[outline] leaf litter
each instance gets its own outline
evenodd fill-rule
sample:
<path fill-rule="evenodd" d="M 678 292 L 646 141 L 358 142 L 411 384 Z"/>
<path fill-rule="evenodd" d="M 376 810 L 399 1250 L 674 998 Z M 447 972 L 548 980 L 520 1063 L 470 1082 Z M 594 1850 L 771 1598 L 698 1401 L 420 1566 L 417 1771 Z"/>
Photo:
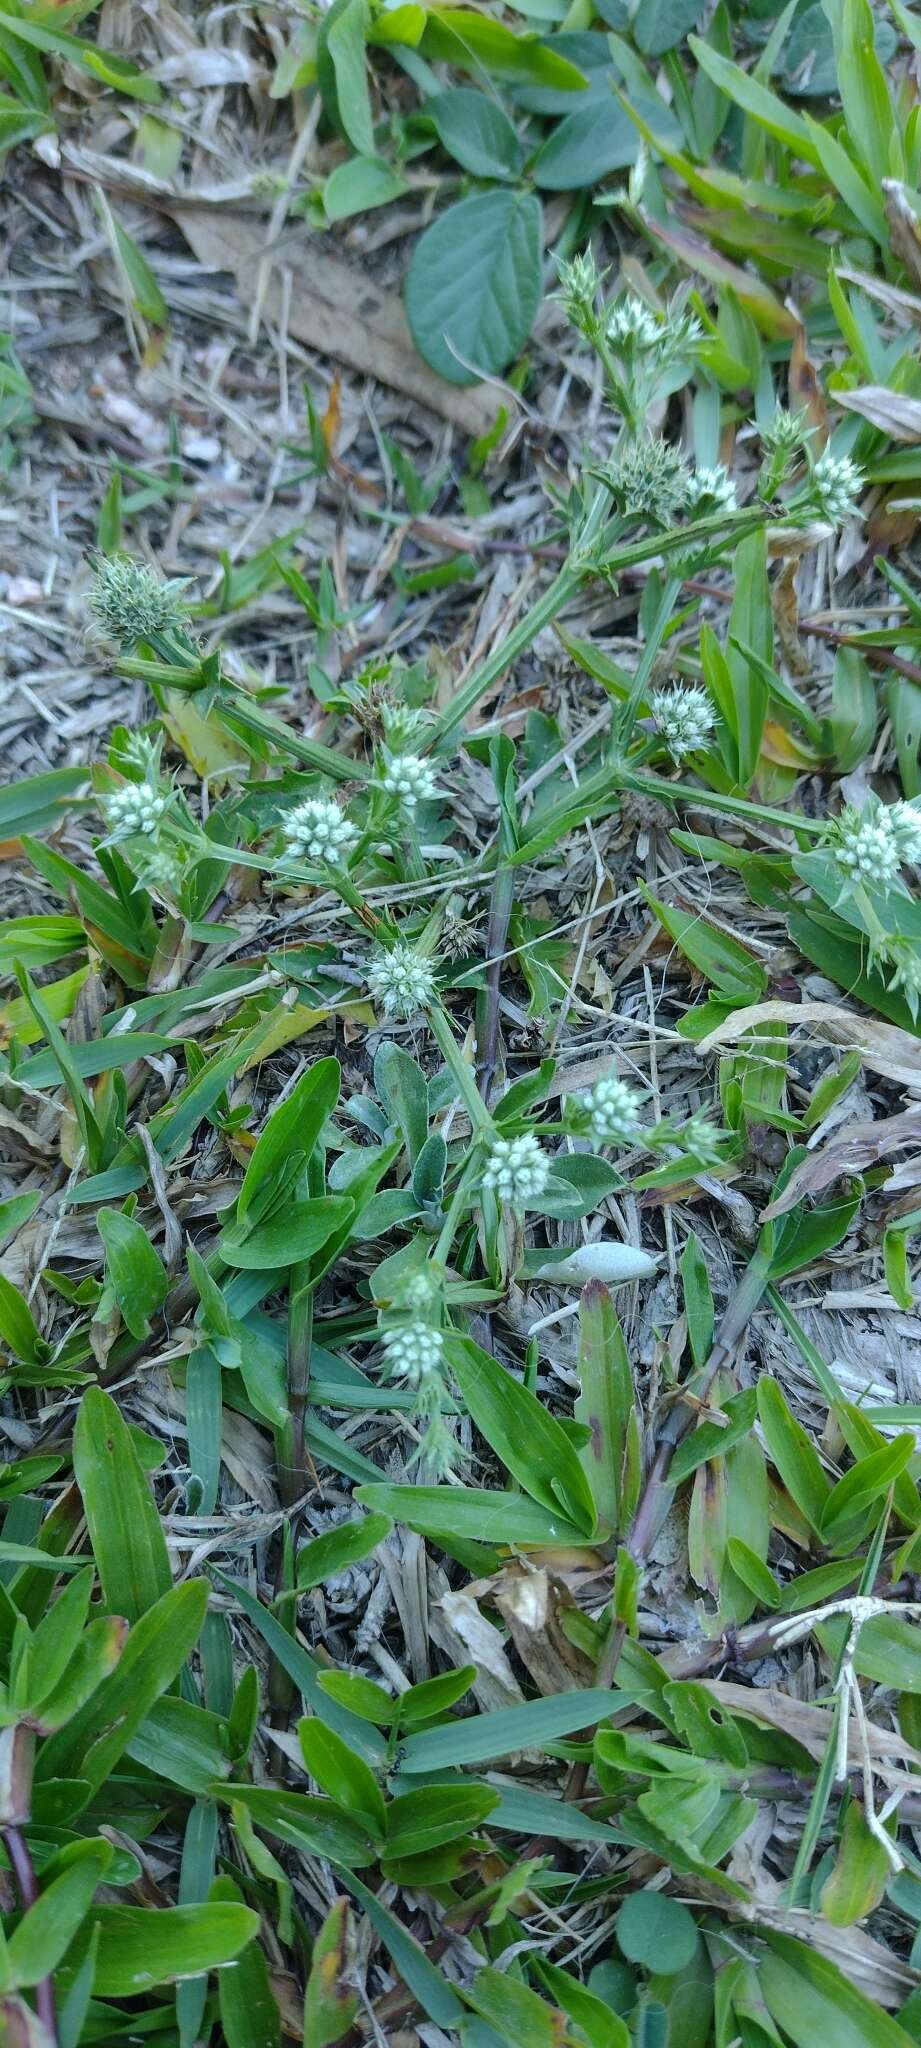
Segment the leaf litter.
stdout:
<path fill-rule="evenodd" d="M 176 91 L 169 127 L 99 85 L 83 44 L 55 76 L 54 120 L 7 183 L 6 570 L 2 1158 L 4 1812 L 11 1967 L 2 2018 L 13 2040 L 128 2039 L 140 2022 L 171 2040 L 698 2042 L 917 2039 L 917 1428 L 917 907 L 887 848 L 916 861 L 915 363 L 904 343 L 918 277 L 910 184 L 873 177 L 885 115 L 856 0 L 811 33 L 840 90 L 825 125 L 754 72 L 676 24 L 611 22 L 610 55 L 670 174 L 648 205 L 638 157 L 614 233 L 598 208 L 603 287 L 569 272 L 567 322 L 548 282 L 526 351 L 528 279 L 510 312 L 510 355 L 471 365 L 426 332 L 426 292 L 399 303 L 412 236 L 422 277 L 432 201 L 481 205 L 405 162 L 399 193 L 375 212 L 356 62 L 367 47 L 355 4 L 329 10 L 306 127 L 287 129 L 298 27 L 163 21 L 160 45 L 131 48 L 144 82 Z M 834 328 L 804 288 L 795 229 L 758 250 L 708 159 L 705 123 L 732 100 L 745 125 L 740 163 L 775 227 L 803 205 L 802 162 L 827 179 L 851 242 L 828 290 Z M 88 623 L 94 581 L 121 552 L 186 585 L 190 617 L 107 655 Z M 558 242 L 578 131 L 522 87 L 507 103 L 536 144 L 546 246 Z M 784 397 L 818 434 L 788 485 L 768 428 Z M 853 454 L 860 508 L 802 499 L 830 429 L 840 490 Z M 488 29 L 427 16 L 420 63 L 444 65 Z M 625 442 L 648 427 L 682 445 L 691 486 L 667 462 L 624 469 Z M 121 830 L 115 797 L 152 793 L 166 821 L 153 844 Z M 500 83 L 545 48 L 497 27 L 486 60 Z M 681 102 L 678 51 L 699 65 L 683 158 L 661 122 Z M 669 551 L 698 503 L 718 522 L 723 461 L 743 511 Z M 419 801 L 388 812 L 387 775 L 422 752 Z M 360 848 L 345 871 L 316 847 L 344 815 Z M 469 104 L 437 113 L 467 170 Z M 652 1263 L 626 1285 L 610 1264 L 619 1246 Z M 343 216 L 346 170 L 364 201 Z"/>

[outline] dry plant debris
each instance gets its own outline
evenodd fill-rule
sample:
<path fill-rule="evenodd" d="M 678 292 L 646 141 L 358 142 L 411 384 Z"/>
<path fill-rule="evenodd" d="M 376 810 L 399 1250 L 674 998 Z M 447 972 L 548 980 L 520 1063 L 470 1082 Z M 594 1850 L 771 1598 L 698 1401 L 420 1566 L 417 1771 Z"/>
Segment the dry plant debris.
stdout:
<path fill-rule="evenodd" d="M 0 991 L 0 1911 L 0 2041 L 21 2048 L 148 2041 L 162 2048 L 815 2048 L 900 2048 L 921 2038 L 921 1357 L 915 1271 L 921 1216 L 921 582 L 916 559 L 921 443 L 918 19 L 900 0 L 738 9 L 679 0 L 480 10 L 337 0 L 327 9 L 23 5 L 0 18 L 4 255 L 0 349 L 2 720 Z"/>

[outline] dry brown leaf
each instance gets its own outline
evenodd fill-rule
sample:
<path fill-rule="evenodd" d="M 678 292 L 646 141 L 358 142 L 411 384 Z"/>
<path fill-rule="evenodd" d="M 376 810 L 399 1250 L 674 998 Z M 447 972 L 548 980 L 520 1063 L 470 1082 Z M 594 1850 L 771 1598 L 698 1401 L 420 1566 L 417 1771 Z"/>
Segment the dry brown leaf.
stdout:
<path fill-rule="evenodd" d="M 515 1649 L 542 1695 L 549 1696 L 591 1684 L 591 1665 L 566 1637 L 561 1620 L 561 1609 L 576 1606 L 565 1584 L 545 1570 L 530 1571 L 513 1564 L 495 1578 L 490 1596 L 506 1623 Z"/>
<path fill-rule="evenodd" d="M 500 1631 L 482 1615 L 476 1601 L 467 1589 L 452 1591 L 446 1587 L 439 1599 L 431 1605 L 429 1623 L 432 1639 L 448 1656 L 457 1669 L 470 1662 L 477 1666 L 477 1678 L 472 1690 L 482 1710 L 487 1712 L 522 1703 L 524 1696 L 505 1653 Z"/>
<path fill-rule="evenodd" d="M 771 605 L 781 651 L 788 668 L 796 675 L 807 675 L 811 666 L 800 638 L 799 619 L 799 608 L 796 584 L 799 562 L 793 557 L 783 560 L 779 573 L 771 583 Z"/>
<path fill-rule="evenodd" d="M 921 442 L 921 401 L 906 396 L 879 385 L 866 385 L 850 391 L 841 390 L 836 393 L 837 402 L 847 409 L 855 412 L 895 440 L 910 443 Z"/>
<path fill-rule="evenodd" d="M 840 1006 L 814 1001 L 796 1003 L 777 999 L 736 1010 L 699 1043 L 702 1054 L 735 1042 L 746 1033 L 774 1021 L 821 1027 L 813 1033 L 814 1039 L 858 1051 L 864 1064 L 871 1070 L 902 1085 L 909 1093 L 921 1093 L 921 1041 L 899 1027 L 871 1017 L 861 1017 Z"/>
<path fill-rule="evenodd" d="M 501 403 L 491 387 L 459 387 L 446 383 L 424 364 L 413 345 L 400 298 L 382 290 L 345 262 L 321 252 L 309 231 L 302 224 L 278 241 L 271 250 L 273 266 L 263 302 L 266 315 L 276 322 L 282 311 L 281 269 L 292 277 L 287 323 L 291 335 L 332 359 L 405 393 L 415 404 L 424 405 L 472 436 L 481 436 L 492 427 Z M 256 221 L 225 211 L 219 214 L 181 207 L 174 216 L 199 262 L 210 270 L 228 270 L 235 276 L 241 303 L 251 307 L 257 295 L 262 260 L 266 254 L 264 229 Z M 502 404 L 510 403 L 503 388 Z"/>
<path fill-rule="evenodd" d="M 921 298 L 865 271 L 856 268 L 842 267 L 836 272 L 840 280 L 852 283 L 883 306 L 902 325 L 921 325 Z"/>
<path fill-rule="evenodd" d="M 806 1195 L 816 1195 L 841 1178 L 859 1174 L 867 1167 L 887 1158 L 891 1153 L 916 1144 L 921 1138 L 921 1104 L 916 1104 L 898 1116 L 850 1125 L 843 1133 L 809 1155 L 795 1168 L 781 1194 L 761 1212 L 761 1221 L 767 1221 L 786 1213 Z"/>
<path fill-rule="evenodd" d="M 796 320 L 788 376 L 788 404 L 794 413 L 805 412 L 809 427 L 814 430 L 820 445 L 824 446 L 829 436 L 829 418 L 824 395 L 816 369 L 807 352 L 805 331 L 794 304 L 788 300 L 787 309 Z"/>
<path fill-rule="evenodd" d="M 752 1688 L 728 1681 L 704 1678 L 699 1681 L 728 1710 L 761 1721 L 795 1739 L 817 1761 L 823 1760 L 831 1738 L 833 1716 L 829 1710 L 798 1699 L 773 1686 Z M 921 1754 L 899 1733 L 868 1721 L 865 1730 L 874 1767 L 890 1786 L 916 1790 L 918 1786 L 917 1768 L 911 1771 L 904 1767 L 906 1762 L 921 1767 Z M 863 1753 L 857 1727 L 852 1723 L 849 1730 L 849 1763 L 856 1769 L 861 1767 Z"/>
<path fill-rule="evenodd" d="M 893 250 L 903 263 L 911 278 L 921 285 L 921 226 L 905 187 L 897 180 L 885 178 L 882 182 L 884 212 L 889 228 Z"/>

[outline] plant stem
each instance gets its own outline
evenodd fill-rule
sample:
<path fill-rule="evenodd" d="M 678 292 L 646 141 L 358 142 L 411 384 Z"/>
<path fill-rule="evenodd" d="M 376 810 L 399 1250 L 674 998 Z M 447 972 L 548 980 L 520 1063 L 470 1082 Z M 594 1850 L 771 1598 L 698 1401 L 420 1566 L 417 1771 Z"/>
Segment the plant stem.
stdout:
<path fill-rule="evenodd" d="M 10 1825 L 3 1830 L 4 1840 L 23 1910 L 27 1911 L 39 1897 L 39 1891 L 28 1843 L 22 1829 L 17 1825 Z M 58 2040 L 53 1981 L 52 1976 L 44 1976 L 35 1986 L 36 2009 L 52 2043 L 57 2044 Z"/>
<path fill-rule="evenodd" d="M 477 1087 L 474 1072 L 464 1057 L 456 1041 L 447 1013 L 439 1002 L 435 1001 L 428 1007 L 427 1012 L 432 1031 L 447 1066 L 458 1084 L 458 1091 L 469 1113 L 474 1134 L 492 1128 L 492 1120 L 483 1102 Z"/>
<path fill-rule="evenodd" d="M 633 676 L 629 693 L 621 707 L 615 726 L 616 744 L 621 751 L 628 746 L 640 705 L 645 695 L 653 667 L 661 647 L 665 632 L 681 589 L 681 579 L 671 575 L 665 581 L 654 619 L 649 628 L 641 656 Z"/>
<path fill-rule="evenodd" d="M 603 572 L 609 581 L 623 571 L 660 557 L 686 552 L 700 542 L 719 536 L 737 539 L 769 522 L 765 507 L 750 508 L 733 514 L 715 514 L 668 533 L 655 533 L 616 549 L 602 562 L 601 551 L 611 497 L 605 486 L 600 485 L 564 566 L 545 591 L 482 666 L 457 693 L 431 735 L 433 747 L 459 726 L 484 694 L 529 645 L 544 626 L 552 623 L 576 594 L 587 577 Z"/>
<path fill-rule="evenodd" d="M 309 1383 L 314 1300 L 310 1259 L 292 1267 L 290 1276 L 287 1339 L 287 1391 L 291 1422 L 283 1436 L 284 1456 L 279 1462 L 279 1485 L 283 1505 L 290 1507 L 304 1494 L 306 1479 L 305 1422 Z"/>
<path fill-rule="evenodd" d="M 668 780 L 655 775 L 632 772 L 627 763 L 617 770 L 618 779 L 622 787 L 668 801 L 683 800 L 702 810 L 710 810 L 747 820 L 767 823 L 816 837 L 822 837 L 828 828 L 824 821 L 786 812 L 742 798 Z"/>

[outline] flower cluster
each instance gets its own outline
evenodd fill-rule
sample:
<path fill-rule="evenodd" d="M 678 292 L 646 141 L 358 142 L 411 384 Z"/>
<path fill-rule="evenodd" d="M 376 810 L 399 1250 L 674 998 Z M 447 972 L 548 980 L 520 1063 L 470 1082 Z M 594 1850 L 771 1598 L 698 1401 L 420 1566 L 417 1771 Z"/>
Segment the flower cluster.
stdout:
<path fill-rule="evenodd" d="M 390 1377 L 403 1379 L 411 1387 L 418 1388 L 423 1380 L 441 1374 L 444 1350 L 444 1339 L 441 1331 L 420 1321 L 408 1321 L 385 1329 L 382 1333 L 386 1367 Z"/>
<path fill-rule="evenodd" d="M 628 516 L 654 519 L 659 525 L 668 526 L 677 511 L 686 505 L 688 490 L 688 474 L 679 451 L 664 439 L 641 438 L 631 442 L 598 472 L 610 491 L 618 510 Z"/>
<path fill-rule="evenodd" d="M 381 1004 L 385 1014 L 406 1018 L 412 1016 L 420 1006 L 430 1001 L 435 993 L 435 975 L 432 961 L 401 940 L 391 949 L 379 948 L 368 971 L 367 979 L 371 994 Z"/>
<path fill-rule="evenodd" d="M 287 851 L 292 856 L 338 864 L 358 837 L 358 831 L 338 803 L 320 798 L 307 798 L 287 813 L 282 821 L 282 829 Z"/>
<path fill-rule="evenodd" d="M 487 1142 L 487 1155 L 483 1175 L 483 1185 L 495 1192 L 499 1200 L 519 1209 L 538 1199 L 545 1189 L 550 1173 L 550 1161 L 533 1132 L 526 1132 L 512 1138 L 491 1136 Z"/>
<path fill-rule="evenodd" d="M 163 790 L 155 780 L 146 780 L 139 783 L 128 783 L 102 797 L 101 802 L 104 817 L 109 829 L 109 838 L 113 840 L 125 839 L 137 835 L 153 836 L 157 834 L 170 803 L 170 793 Z"/>
<path fill-rule="evenodd" d="M 723 1134 L 703 1110 L 696 1110 L 676 1134 L 677 1139 L 684 1151 L 703 1167 L 717 1166 L 722 1158 Z"/>
<path fill-rule="evenodd" d="M 855 501 L 863 486 L 864 479 L 861 470 L 846 456 L 836 457 L 827 448 L 814 463 L 809 481 L 810 494 L 815 505 L 824 518 L 835 527 L 841 526 L 847 518 L 854 516 L 857 509 Z"/>
<path fill-rule="evenodd" d="M 876 949 L 873 962 L 885 972 L 888 989 L 903 996 L 913 1019 L 917 1021 L 921 997 L 921 948 L 917 940 L 903 937 L 890 937 Z"/>
<path fill-rule="evenodd" d="M 104 633 L 126 651 L 159 635 L 184 631 L 188 617 L 181 595 L 185 587 L 182 581 L 165 581 L 146 565 L 125 556 L 100 557 L 95 566 L 95 580 L 89 594 L 89 606 L 95 622 Z"/>
<path fill-rule="evenodd" d="M 638 354 L 654 355 L 658 366 L 667 365 L 692 349 L 701 338 L 701 324 L 679 306 L 672 305 L 660 318 L 635 294 L 627 293 L 617 300 L 607 309 L 604 324 L 605 337 L 610 348 L 625 360 Z"/>
<path fill-rule="evenodd" d="M 612 1075 L 601 1079 L 586 1097 L 592 1139 L 598 1146 L 630 1143 L 636 1136 L 640 1125 L 640 1095 L 629 1084 Z"/>
<path fill-rule="evenodd" d="M 631 293 L 616 301 L 607 311 L 605 322 L 605 335 L 610 346 L 619 354 L 626 355 L 658 348 L 664 335 L 663 325 L 641 299 Z"/>
<path fill-rule="evenodd" d="M 921 861 L 921 812 L 913 804 L 901 801 L 887 807 L 874 794 L 862 811 L 849 806 L 837 822 L 837 838 L 833 846 L 834 858 L 850 884 L 887 889 L 901 886 L 900 871 L 903 866 Z"/>
<path fill-rule="evenodd" d="M 571 261 L 559 263 L 560 286 L 557 295 L 569 322 L 589 340 L 594 340 L 602 330 L 604 317 L 596 312 L 596 298 L 608 272 L 598 270 L 593 253 L 589 250 L 575 256 Z"/>
<path fill-rule="evenodd" d="M 801 448 L 808 432 L 806 409 L 793 413 L 783 407 L 778 407 L 769 423 L 761 432 L 761 440 L 766 450 L 773 454 L 783 454 L 790 457 Z"/>
<path fill-rule="evenodd" d="M 711 467 L 699 467 L 688 479 L 686 498 L 687 509 L 691 517 L 698 518 L 719 513 L 737 511 L 738 504 L 735 486 L 724 465 L 718 464 Z"/>
<path fill-rule="evenodd" d="M 382 777 L 383 787 L 400 801 L 404 808 L 411 810 L 421 801 L 429 800 L 438 794 L 438 786 L 432 763 L 418 752 L 391 753 L 386 760 Z"/>
<path fill-rule="evenodd" d="M 689 685 L 663 690 L 654 690 L 649 693 L 649 707 L 659 733 L 673 760 L 679 761 L 703 748 L 707 743 L 715 724 L 714 710 L 707 691 L 701 686 Z"/>

